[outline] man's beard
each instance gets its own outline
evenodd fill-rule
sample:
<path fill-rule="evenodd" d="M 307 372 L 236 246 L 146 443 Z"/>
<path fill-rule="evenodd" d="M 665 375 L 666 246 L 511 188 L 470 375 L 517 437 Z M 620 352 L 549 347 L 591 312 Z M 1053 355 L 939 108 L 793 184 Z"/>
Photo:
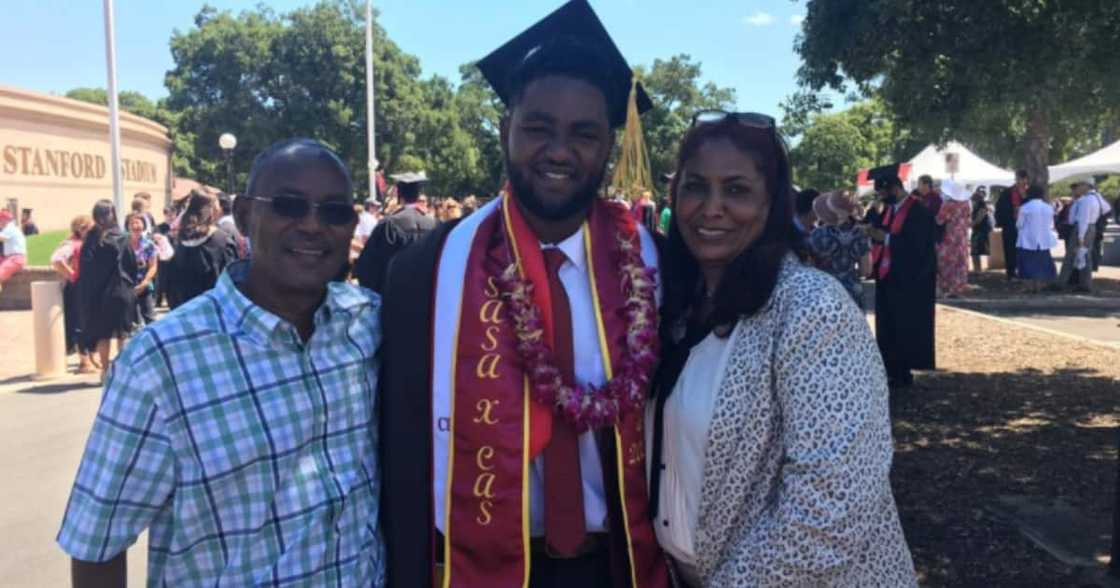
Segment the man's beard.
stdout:
<path fill-rule="evenodd" d="M 579 213 L 586 211 L 598 196 L 598 192 L 605 175 L 605 168 L 579 187 L 571 199 L 564 203 L 557 205 L 551 205 L 542 201 L 535 193 L 529 179 L 522 176 L 519 170 L 512 166 L 508 156 L 505 156 L 505 165 L 509 175 L 509 180 L 513 190 L 513 195 L 522 206 L 530 213 L 545 220 L 558 221 L 570 218 Z"/>

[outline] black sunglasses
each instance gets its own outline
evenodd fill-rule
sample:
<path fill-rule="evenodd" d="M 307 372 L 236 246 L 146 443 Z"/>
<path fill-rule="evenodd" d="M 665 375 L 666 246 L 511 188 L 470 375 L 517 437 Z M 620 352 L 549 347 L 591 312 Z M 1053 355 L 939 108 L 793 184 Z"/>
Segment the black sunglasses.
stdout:
<path fill-rule="evenodd" d="M 262 202 L 268 202 L 273 213 L 280 217 L 291 219 L 300 219 L 304 218 L 313 211 L 317 212 L 320 221 L 327 225 L 342 226 L 352 222 L 358 217 L 351 203 L 338 201 L 330 201 L 319 203 L 313 203 L 304 198 L 290 195 L 278 195 L 270 197 L 244 195 L 240 197 Z"/>
<path fill-rule="evenodd" d="M 691 125 L 693 127 L 704 124 L 713 124 L 720 123 L 729 119 L 749 127 L 766 130 L 773 129 L 777 126 L 774 118 L 765 114 L 749 112 L 730 112 L 719 110 L 705 110 L 697 112 L 693 117 Z"/>

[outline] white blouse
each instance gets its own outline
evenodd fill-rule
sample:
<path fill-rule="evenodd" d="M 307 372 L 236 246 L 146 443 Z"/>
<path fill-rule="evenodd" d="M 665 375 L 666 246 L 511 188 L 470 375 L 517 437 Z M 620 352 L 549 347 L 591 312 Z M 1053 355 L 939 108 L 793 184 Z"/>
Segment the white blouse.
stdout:
<path fill-rule="evenodd" d="M 694 543 L 703 483 L 705 456 L 708 444 L 708 433 L 725 367 L 738 327 L 726 339 L 711 333 L 692 349 L 673 390 L 664 407 L 663 464 L 658 512 L 655 528 L 658 541 L 664 551 L 676 561 L 678 568 L 688 585 L 699 586 Z M 650 403 L 646 416 L 647 447 L 652 447 L 652 434 L 654 426 L 654 403 Z"/>
<path fill-rule="evenodd" d="M 1048 250 L 1054 247 L 1058 244 L 1054 229 L 1054 210 L 1051 205 L 1041 199 L 1034 199 L 1021 206 L 1018 213 L 1017 224 L 1018 233 L 1017 248 L 1031 251 Z"/>

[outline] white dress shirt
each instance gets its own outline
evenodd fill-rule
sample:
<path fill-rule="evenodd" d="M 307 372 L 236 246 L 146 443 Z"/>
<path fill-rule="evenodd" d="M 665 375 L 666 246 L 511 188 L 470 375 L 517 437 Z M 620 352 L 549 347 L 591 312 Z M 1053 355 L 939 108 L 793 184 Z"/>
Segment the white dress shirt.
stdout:
<path fill-rule="evenodd" d="M 1032 251 L 1049 250 L 1057 245 L 1057 237 L 1053 231 L 1054 221 L 1054 208 L 1043 199 L 1033 199 L 1022 205 L 1019 210 L 1016 224 L 1018 229 L 1017 248 Z"/>
<path fill-rule="evenodd" d="M 433 491 L 436 526 L 442 533 L 446 516 L 445 505 L 450 404 L 449 388 L 452 375 L 449 368 L 455 329 L 461 304 L 462 288 L 470 247 L 477 227 L 489 214 L 493 214 L 500 199 L 496 199 L 465 219 L 450 233 L 444 244 L 437 283 L 433 362 L 433 422 L 434 464 Z M 576 383 L 602 385 L 606 380 L 600 347 L 584 245 L 584 227 L 556 245 L 542 244 L 542 249 L 557 247 L 569 258 L 559 269 L 559 277 L 569 298 L 572 332 Z M 580 435 L 579 442 L 586 532 L 601 532 L 607 530 L 607 508 L 600 455 L 592 432 Z M 543 461 L 539 456 L 529 470 L 530 532 L 533 537 L 544 536 Z M 639 228 L 643 261 L 649 266 L 657 267 L 657 254 L 653 239 L 644 228 Z"/>
<path fill-rule="evenodd" d="M 1079 242 L 1083 242 L 1089 227 L 1097 222 L 1102 214 L 1106 214 L 1112 209 L 1096 191 L 1091 191 L 1076 200 L 1070 213 L 1070 222 L 1076 226 Z"/>
<path fill-rule="evenodd" d="M 583 243 L 584 235 L 582 226 L 577 232 L 554 246 L 562 251 L 567 258 L 558 271 L 560 279 L 569 298 L 572 327 L 573 356 L 576 381 L 580 384 L 602 384 L 606 379 L 598 339 L 597 326 L 590 283 L 587 274 L 588 266 Z M 590 532 L 601 532 L 607 529 L 607 512 L 601 460 L 593 432 L 587 432 L 579 436 L 580 463 L 586 530 Z M 530 476 L 530 505 L 531 535 L 544 536 L 543 478 L 544 474 L 543 455 L 534 460 Z M 542 243 L 542 250 L 554 247 Z"/>
<path fill-rule="evenodd" d="M 1 244 L 3 256 L 26 255 L 27 252 L 26 239 L 17 221 L 13 219 L 6 224 L 0 231 L 0 237 L 4 238 Z"/>

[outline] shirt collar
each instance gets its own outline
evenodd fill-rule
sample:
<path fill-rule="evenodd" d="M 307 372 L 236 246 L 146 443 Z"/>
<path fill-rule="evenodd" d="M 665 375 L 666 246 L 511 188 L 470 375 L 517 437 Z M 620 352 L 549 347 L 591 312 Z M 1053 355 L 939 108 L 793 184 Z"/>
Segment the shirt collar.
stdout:
<path fill-rule="evenodd" d="M 266 343 L 286 333 L 296 334 L 294 326 L 248 299 L 236 285 L 247 279 L 250 265 L 250 260 L 242 260 L 229 265 L 221 275 L 214 289 L 215 298 L 220 307 L 227 330 L 246 334 Z M 369 298 L 356 288 L 344 283 L 330 282 L 327 286 L 326 298 L 314 314 L 314 324 L 316 328 L 336 317 L 344 317 L 360 306 L 371 303 Z"/>
<path fill-rule="evenodd" d="M 560 249 L 565 255 L 569 261 L 582 271 L 586 270 L 586 262 L 584 242 L 584 233 L 586 224 L 582 224 L 577 231 L 565 239 L 555 244 L 549 244 L 541 243 L 542 250 L 552 248 Z"/>

